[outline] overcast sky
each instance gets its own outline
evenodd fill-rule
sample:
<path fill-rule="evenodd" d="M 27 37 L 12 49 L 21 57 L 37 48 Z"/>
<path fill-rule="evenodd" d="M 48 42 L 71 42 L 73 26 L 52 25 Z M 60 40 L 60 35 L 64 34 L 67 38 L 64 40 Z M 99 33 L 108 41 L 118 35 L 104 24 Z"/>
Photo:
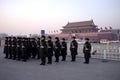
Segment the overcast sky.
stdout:
<path fill-rule="evenodd" d="M 94 23 L 100 27 L 111 26 L 114 28 L 120 28 L 120 0 L 0 0 L 0 33 L 6 33 L 15 35 L 22 34 L 31 34 L 29 33 L 35 34 L 33 33 L 38 34 L 40 33 L 40 29 L 45 29 L 47 33 L 50 31 L 54 30 L 58 30 L 62 28 L 62 26 L 66 25 L 69 22 L 67 21 L 71 22 L 89 20 L 93 19 Z"/>

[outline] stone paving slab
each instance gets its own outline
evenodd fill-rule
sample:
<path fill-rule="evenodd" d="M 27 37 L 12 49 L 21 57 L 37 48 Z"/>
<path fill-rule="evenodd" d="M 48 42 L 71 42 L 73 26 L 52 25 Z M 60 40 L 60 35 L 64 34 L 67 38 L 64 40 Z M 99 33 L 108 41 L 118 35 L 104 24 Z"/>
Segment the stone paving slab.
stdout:
<path fill-rule="evenodd" d="M 31 59 L 26 62 L 19 61 L 7 59 L 4 59 L 4 53 L 3 55 L 2 50 L 0 47 L 0 80 L 120 80 L 120 61 L 114 61 L 102 62 L 102 60 L 98 59 L 91 59 L 90 64 L 83 64 L 84 60 L 83 58 L 77 57 L 77 61 L 75 62 L 71 62 L 71 58 L 69 57 L 67 57 L 67 61 L 65 62 L 60 61 L 59 63 L 52 62 L 54 63 L 52 65 L 48 65 L 42 66 L 38 64 L 40 64 L 40 60 L 37 60 Z"/>

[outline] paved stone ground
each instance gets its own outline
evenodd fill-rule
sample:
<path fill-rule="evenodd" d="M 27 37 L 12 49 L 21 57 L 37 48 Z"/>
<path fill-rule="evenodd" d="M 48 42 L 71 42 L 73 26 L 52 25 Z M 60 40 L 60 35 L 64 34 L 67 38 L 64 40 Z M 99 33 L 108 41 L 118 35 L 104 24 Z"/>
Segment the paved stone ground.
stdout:
<path fill-rule="evenodd" d="M 95 59 L 91 59 L 91 60 L 90 64 L 83 64 L 84 60 L 83 58 L 78 57 L 76 62 L 70 62 L 70 57 L 67 57 L 67 61 L 65 62 L 55 63 L 54 61 L 52 65 L 48 65 L 44 66 L 38 65 L 40 64 L 40 60 L 36 60 L 30 59 L 29 61 L 25 62 L 13 60 L 8 59 L 4 59 L 4 54 L 2 52 L 2 48 L 0 48 L 0 80 L 120 80 L 120 62 L 118 61 L 114 61 L 102 62 L 102 60 Z"/>

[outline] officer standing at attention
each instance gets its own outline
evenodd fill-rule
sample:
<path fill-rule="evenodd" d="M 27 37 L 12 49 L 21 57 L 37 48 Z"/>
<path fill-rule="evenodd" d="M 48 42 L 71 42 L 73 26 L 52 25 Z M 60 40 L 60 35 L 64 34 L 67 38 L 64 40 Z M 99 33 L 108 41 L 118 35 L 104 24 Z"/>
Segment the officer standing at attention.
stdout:
<path fill-rule="evenodd" d="M 9 37 L 9 42 L 8 40 L 9 44 L 8 42 L 9 52 L 9 59 L 12 59 L 12 37 Z"/>
<path fill-rule="evenodd" d="M 36 55 L 37 43 L 35 42 L 35 38 L 32 38 L 32 58 L 35 59 Z"/>
<path fill-rule="evenodd" d="M 13 37 L 12 42 L 12 50 L 13 60 L 17 59 L 16 58 L 17 52 L 17 44 L 16 40 L 17 42 L 16 37 Z"/>
<path fill-rule="evenodd" d="M 47 47 L 47 52 L 48 64 L 52 64 L 52 60 L 53 52 L 53 43 L 51 39 L 52 39 L 51 36 L 48 36 Z"/>
<path fill-rule="evenodd" d="M 26 62 L 27 61 L 26 56 L 26 43 L 25 38 L 22 38 L 21 49 L 22 47 L 22 61 Z"/>
<path fill-rule="evenodd" d="M 40 43 L 41 49 L 41 64 L 39 65 L 45 65 L 46 63 L 47 50 L 47 45 L 45 40 L 45 36 L 43 35 L 41 38 L 41 45 Z"/>
<path fill-rule="evenodd" d="M 9 49 L 8 45 L 9 45 L 8 37 L 5 37 L 5 44 L 4 48 L 5 58 L 8 58 L 9 53 Z"/>
<path fill-rule="evenodd" d="M 17 45 L 16 43 L 17 47 L 17 60 L 20 61 L 22 57 L 22 52 L 21 48 L 22 50 L 21 45 L 22 42 L 21 37 L 18 37 L 17 40 Z"/>
<path fill-rule="evenodd" d="M 36 54 L 38 61 L 40 58 L 40 38 L 38 38 L 36 39 L 37 47 Z"/>
<path fill-rule="evenodd" d="M 27 51 L 28 55 L 28 59 L 31 58 L 31 52 L 32 48 L 31 43 L 31 38 L 28 38 L 28 42 L 27 40 L 28 44 L 28 53 Z"/>
<path fill-rule="evenodd" d="M 65 38 L 62 38 L 61 47 L 61 49 L 62 61 L 65 61 L 66 60 L 67 50 L 67 43 L 65 42 Z"/>
<path fill-rule="evenodd" d="M 56 39 L 54 47 L 55 57 L 56 58 L 55 62 L 59 62 L 60 51 L 61 49 L 60 41 L 58 37 L 54 38 Z"/>
<path fill-rule="evenodd" d="M 23 61 L 27 61 L 28 57 L 28 53 L 29 55 L 28 50 L 28 39 L 26 38 L 24 38 L 24 44 L 25 48 L 24 52 Z"/>
<path fill-rule="evenodd" d="M 78 54 L 77 50 L 78 48 L 78 44 L 76 40 L 74 39 L 77 37 L 73 36 L 72 39 L 71 43 L 70 44 L 70 48 L 72 59 L 71 61 L 73 62 L 76 61 L 76 55 Z"/>
<path fill-rule="evenodd" d="M 89 38 L 84 39 L 86 40 L 84 45 L 83 50 L 85 61 L 84 63 L 87 64 L 89 64 L 89 60 L 91 56 L 91 52 L 90 54 L 91 50 L 91 45 L 89 41 Z"/>
<path fill-rule="evenodd" d="M 34 48 L 33 43 L 33 39 L 31 38 L 29 38 L 29 57 L 30 59 L 33 54 L 33 46 Z"/>

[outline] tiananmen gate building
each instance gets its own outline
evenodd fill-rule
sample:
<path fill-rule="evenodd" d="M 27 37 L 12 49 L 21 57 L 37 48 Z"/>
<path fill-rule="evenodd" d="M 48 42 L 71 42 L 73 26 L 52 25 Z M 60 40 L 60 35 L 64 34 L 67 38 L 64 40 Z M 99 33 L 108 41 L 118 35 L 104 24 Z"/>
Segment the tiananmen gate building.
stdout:
<path fill-rule="evenodd" d="M 88 38 L 90 38 L 90 40 L 99 41 L 102 39 L 113 40 L 117 40 L 118 38 L 116 34 L 112 29 L 110 30 L 99 30 L 97 25 L 94 24 L 93 20 L 87 20 L 89 21 L 74 22 L 68 22 L 64 27 L 63 25 L 63 29 L 60 30 L 63 31 L 59 34 L 54 35 L 54 37 L 58 37 L 63 38 L 70 39 L 70 37 L 74 35 L 75 36 L 77 37 L 75 38 L 82 39 L 83 39 L 87 37 Z"/>

